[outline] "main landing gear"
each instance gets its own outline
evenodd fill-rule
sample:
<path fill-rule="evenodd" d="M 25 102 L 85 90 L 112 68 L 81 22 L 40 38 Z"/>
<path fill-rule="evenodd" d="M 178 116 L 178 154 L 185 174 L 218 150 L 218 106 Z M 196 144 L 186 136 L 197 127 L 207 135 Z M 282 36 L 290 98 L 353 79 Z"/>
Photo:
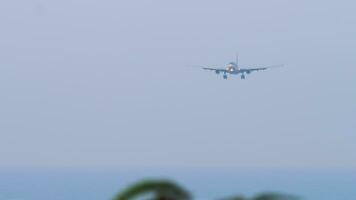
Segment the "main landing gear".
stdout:
<path fill-rule="evenodd" d="M 223 79 L 227 79 L 228 77 L 225 73 L 223 76 Z"/>
<path fill-rule="evenodd" d="M 243 73 L 241 76 L 241 79 L 245 79 L 245 75 Z"/>

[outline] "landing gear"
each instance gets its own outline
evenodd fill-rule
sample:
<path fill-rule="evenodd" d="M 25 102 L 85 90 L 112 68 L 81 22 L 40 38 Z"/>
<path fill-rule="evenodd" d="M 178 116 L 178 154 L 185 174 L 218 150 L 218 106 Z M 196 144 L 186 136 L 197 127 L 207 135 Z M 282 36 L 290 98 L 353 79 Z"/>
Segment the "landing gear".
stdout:
<path fill-rule="evenodd" d="M 241 76 L 241 79 L 245 79 L 245 75 L 243 73 Z"/>
<path fill-rule="evenodd" d="M 224 79 L 227 79 L 228 77 L 225 73 L 223 76 Z"/>

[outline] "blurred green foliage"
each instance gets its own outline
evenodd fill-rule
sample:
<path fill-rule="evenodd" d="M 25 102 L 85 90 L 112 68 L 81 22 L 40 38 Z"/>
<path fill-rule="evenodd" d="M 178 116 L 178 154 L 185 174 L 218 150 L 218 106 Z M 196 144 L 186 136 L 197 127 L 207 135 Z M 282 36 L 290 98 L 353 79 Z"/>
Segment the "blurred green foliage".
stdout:
<path fill-rule="evenodd" d="M 146 180 L 133 185 L 129 187 L 121 193 L 116 197 L 115 196 L 114 200 L 133 200 L 142 196 L 150 194 L 154 197 L 149 198 L 151 199 L 149 200 L 191 200 L 192 198 L 189 192 L 175 183 L 167 180 Z"/>
<path fill-rule="evenodd" d="M 300 198 L 294 196 L 281 194 L 273 193 L 263 193 L 265 194 L 260 194 L 254 197 L 250 198 L 245 197 L 241 196 L 237 196 L 233 197 L 220 199 L 221 200 L 299 200 Z"/>
<path fill-rule="evenodd" d="M 146 180 L 139 182 L 130 186 L 116 196 L 113 200 L 136 200 L 140 199 L 149 200 L 193 200 L 192 196 L 189 191 L 188 191 L 176 183 L 168 180 Z M 235 196 L 224 198 L 219 199 L 221 200 L 296 200 L 300 199 L 294 196 L 286 195 L 275 193 L 265 193 L 249 198 L 242 196 Z"/>

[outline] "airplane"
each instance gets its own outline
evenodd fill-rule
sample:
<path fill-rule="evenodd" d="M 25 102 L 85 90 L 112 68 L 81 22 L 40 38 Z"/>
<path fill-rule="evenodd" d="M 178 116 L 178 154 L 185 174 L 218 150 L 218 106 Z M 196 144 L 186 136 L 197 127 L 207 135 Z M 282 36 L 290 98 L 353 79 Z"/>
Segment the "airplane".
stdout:
<path fill-rule="evenodd" d="M 250 74 L 255 71 L 259 71 L 264 70 L 271 68 L 271 67 L 252 68 L 240 68 L 238 64 L 238 55 L 236 55 L 236 60 L 235 62 L 231 62 L 227 64 L 226 68 L 214 68 L 204 67 L 201 69 L 215 71 L 216 75 L 217 74 L 223 73 L 223 78 L 226 79 L 228 78 L 228 74 L 232 75 L 236 75 L 241 74 L 241 79 L 245 79 L 246 77 L 245 73 L 246 74 Z"/>

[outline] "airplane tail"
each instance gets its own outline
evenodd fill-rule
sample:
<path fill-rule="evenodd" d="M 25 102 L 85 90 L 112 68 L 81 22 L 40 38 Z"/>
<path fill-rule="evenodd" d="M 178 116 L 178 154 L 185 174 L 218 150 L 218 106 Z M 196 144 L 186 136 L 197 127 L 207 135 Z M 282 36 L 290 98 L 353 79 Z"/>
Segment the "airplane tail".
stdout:
<path fill-rule="evenodd" d="M 238 70 L 240 69 L 238 61 L 238 53 L 236 53 L 236 66 Z"/>

